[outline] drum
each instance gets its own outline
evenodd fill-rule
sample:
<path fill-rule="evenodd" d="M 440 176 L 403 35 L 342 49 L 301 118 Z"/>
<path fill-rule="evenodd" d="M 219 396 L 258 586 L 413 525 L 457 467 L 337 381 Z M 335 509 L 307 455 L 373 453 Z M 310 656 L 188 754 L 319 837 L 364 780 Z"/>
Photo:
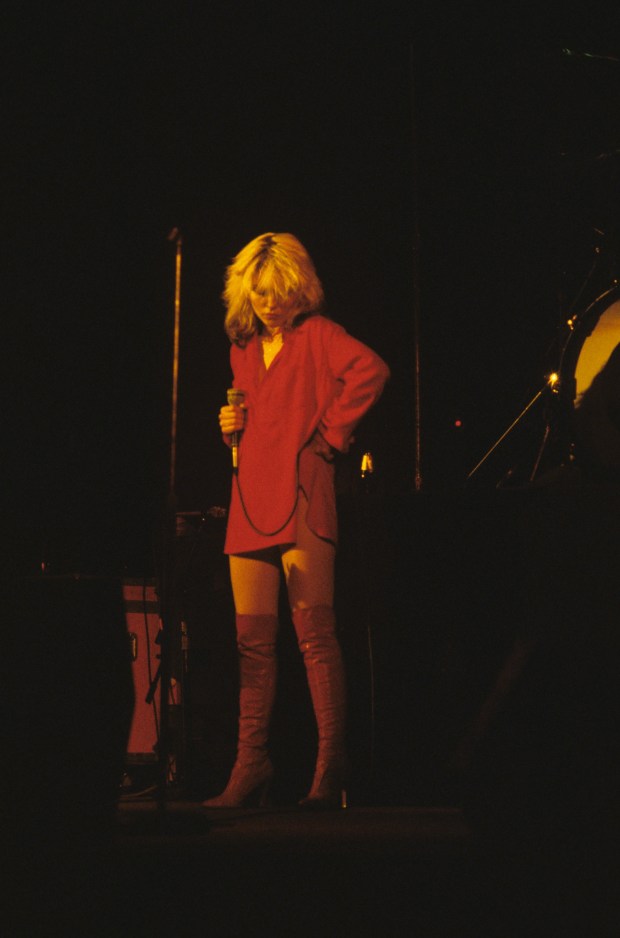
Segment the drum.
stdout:
<path fill-rule="evenodd" d="M 605 366 L 615 348 L 620 342 L 620 285 L 616 284 L 600 296 L 582 313 L 569 322 L 570 331 L 562 352 L 560 376 L 566 401 L 575 406 L 594 378 Z"/>
<path fill-rule="evenodd" d="M 559 392 L 564 420 L 564 426 L 567 437 L 566 441 L 569 445 L 575 442 L 575 414 L 580 401 L 595 379 L 607 365 L 614 351 L 620 344 L 620 284 L 615 284 L 594 300 L 587 308 L 568 323 L 569 332 L 561 352 Z"/>

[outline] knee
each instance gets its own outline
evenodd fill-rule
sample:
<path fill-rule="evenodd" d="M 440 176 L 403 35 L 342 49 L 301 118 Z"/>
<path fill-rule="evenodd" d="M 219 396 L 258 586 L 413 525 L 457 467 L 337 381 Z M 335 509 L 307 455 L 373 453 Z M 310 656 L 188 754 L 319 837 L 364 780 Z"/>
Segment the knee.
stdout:
<path fill-rule="evenodd" d="M 267 650 L 275 647 L 279 624 L 277 616 L 269 614 L 250 615 L 236 614 L 236 628 L 237 646 L 239 650 L 263 648 Z"/>

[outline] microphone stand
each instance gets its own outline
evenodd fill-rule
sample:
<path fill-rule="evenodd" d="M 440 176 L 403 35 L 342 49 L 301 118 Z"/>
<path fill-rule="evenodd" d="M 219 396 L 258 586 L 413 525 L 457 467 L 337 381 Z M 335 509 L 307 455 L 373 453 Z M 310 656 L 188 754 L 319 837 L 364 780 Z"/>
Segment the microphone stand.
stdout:
<path fill-rule="evenodd" d="M 558 381 L 558 374 L 552 373 L 547 379 L 544 385 L 534 396 L 510 425 L 479 461 L 473 469 L 468 474 L 466 478 L 466 484 L 469 482 L 487 460 L 495 451 L 506 438 L 515 428 L 548 388 L 553 389 Z"/>
<path fill-rule="evenodd" d="M 170 741 L 170 723 L 169 700 L 171 684 L 171 662 L 172 640 L 175 631 L 179 626 L 175 597 L 174 583 L 176 566 L 176 517 L 177 513 L 176 472 L 178 392 L 180 321 L 180 299 L 182 252 L 182 236 L 176 227 L 168 234 L 168 240 L 175 243 L 175 281 L 171 411 L 169 485 L 164 514 L 163 535 L 160 581 L 159 585 L 161 616 L 159 681 L 160 685 L 160 719 L 158 751 L 157 802 L 159 813 L 163 814 L 169 773 Z"/>

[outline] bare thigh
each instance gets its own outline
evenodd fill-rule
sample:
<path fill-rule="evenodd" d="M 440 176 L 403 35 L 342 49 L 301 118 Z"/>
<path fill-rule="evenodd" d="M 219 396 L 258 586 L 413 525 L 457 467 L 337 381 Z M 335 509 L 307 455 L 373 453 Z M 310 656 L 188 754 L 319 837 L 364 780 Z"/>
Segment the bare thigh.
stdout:
<path fill-rule="evenodd" d="M 281 573 L 279 556 L 277 550 L 265 550 L 253 554 L 231 555 L 229 559 L 230 575 L 235 609 L 236 613 L 244 615 L 278 615 L 278 601 Z"/>
<path fill-rule="evenodd" d="M 292 610 L 321 605 L 332 606 L 334 593 L 334 574 L 335 548 L 333 544 L 315 535 L 306 524 L 307 500 L 301 492 L 298 507 L 298 528 L 296 544 L 281 547 L 281 559 L 287 586 L 289 603 Z"/>

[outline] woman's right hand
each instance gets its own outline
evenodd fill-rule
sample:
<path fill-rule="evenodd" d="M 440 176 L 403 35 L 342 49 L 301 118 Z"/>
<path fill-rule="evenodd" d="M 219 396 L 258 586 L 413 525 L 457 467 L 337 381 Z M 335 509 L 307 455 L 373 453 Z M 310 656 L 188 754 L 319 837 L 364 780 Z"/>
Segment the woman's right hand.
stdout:
<path fill-rule="evenodd" d="M 245 423 L 245 405 L 241 406 L 235 405 L 224 405 L 219 412 L 219 422 L 221 431 L 225 436 L 243 430 Z"/>

